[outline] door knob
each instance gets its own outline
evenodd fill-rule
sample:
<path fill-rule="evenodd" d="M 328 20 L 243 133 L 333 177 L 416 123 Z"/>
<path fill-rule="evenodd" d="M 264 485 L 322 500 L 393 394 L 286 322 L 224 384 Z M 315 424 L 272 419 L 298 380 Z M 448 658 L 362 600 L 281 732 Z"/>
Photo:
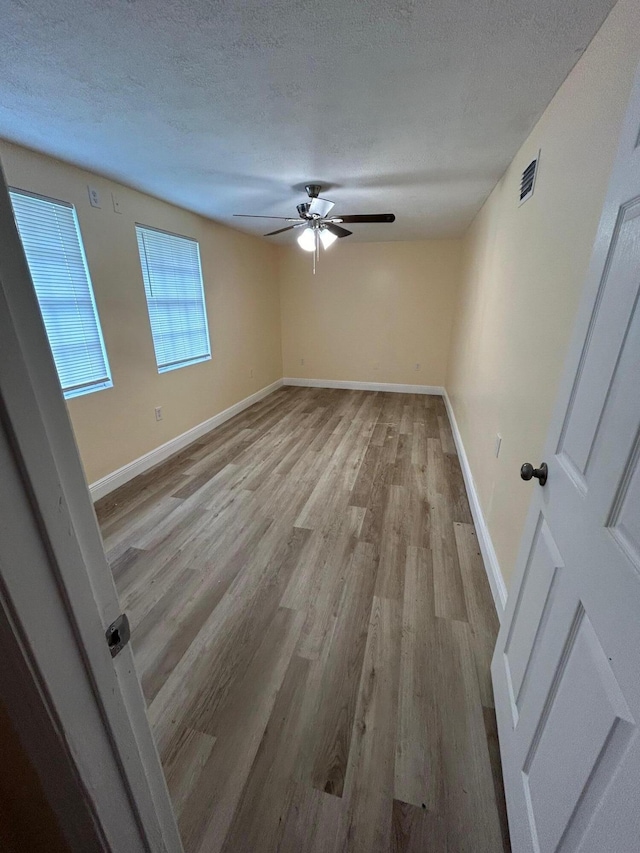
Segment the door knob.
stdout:
<path fill-rule="evenodd" d="M 540 485 L 544 486 L 547 480 L 548 474 L 548 467 L 546 463 L 542 462 L 539 468 L 535 468 L 528 462 L 521 465 L 520 475 L 523 480 L 528 481 L 534 478 L 538 479 Z"/>

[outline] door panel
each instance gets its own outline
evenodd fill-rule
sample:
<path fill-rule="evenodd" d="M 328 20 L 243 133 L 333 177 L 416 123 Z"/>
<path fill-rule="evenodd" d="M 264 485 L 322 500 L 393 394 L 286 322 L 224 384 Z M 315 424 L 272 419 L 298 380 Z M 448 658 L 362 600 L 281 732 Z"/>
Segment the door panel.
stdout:
<path fill-rule="evenodd" d="M 640 431 L 635 440 L 629 463 L 624 470 L 615 494 L 611 513 L 607 525 L 611 534 L 634 567 L 636 571 L 640 572 Z"/>
<path fill-rule="evenodd" d="M 593 459 L 589 469 L 598 485 L 598 491 L 593 495 L 594 511 L 599 514 L 607 525 L 611 525 L 610 519 L 625 499 L 630 480 L 638 464 L 638 423 L 640 418 L 640 327 L 639 288 L 629 321 L 624 343 L 618 355 L 618 362 L 612 385 L 601 419 L 601 427 L 594 443 Z M 640 279 L 640 254 L 639 250 L 635 275 Z M 638 244 L 640 250 L 640 232 Z"/>
<path fill-rule="evenodd" d="M 518 600 L 505 645 L 504 655 L 512 707 L 514 726 L 518 723 L 521 705 L 524 698 L 532 663 L 537 653 L 538 642 L 542 635 L 554 597 L 556 585 L 563 563 L 544 518 L 540 513 L 537 523 L 530 554 L 522 584 L 519 591 Z M 535 583 L 527 583 L 531 577 L 535 577 Z"/>
<path fill-rule="evenodd" d="M 604 853 L 624 853 L 637 850 L 637 840 L 640 836 L 640 809 L 628 810 L 628 796 L 634 773 L 637 780 L 637 768 L 640 761 L 640 753 L 638 737 L 628 742 L 625 738 L 616 737 L 607 744 L 606 756 L 600 763 L 571 820 L 570 825 L 558 848 L 563 853 L 572 853 L 576 851 L 600 851 Z"/>
<path fill-rule="evenodd" d="M 640 775 L 640 492 L 640 154 L 636 145 L 640 123 L 640 78 L 638 74 L 594 249 L 576 330 L 544 454 L 550 473 L 545 487 L 535 486 L 515 575 L 492 665 L 492 672 L 513 853 L 567 853 L 636 853 L 640 848 L 638 794 Z"/>
<path fill-rule="evenodd" d="M 532 836 L 536 837 L 541 851 L 555 851 L 564 833 L 570 830 L 571 820 L 581 799 L 599 771 L 607 767 L 612 750 L 616 753 L 629 742 L 635 727 L 629 710 L 591 623 L 580 603 L 577 608 L 552 686 L 547 696 L 537 728 L 523 765 L 523 778 L 532 824 Z"/>
<path fill-rule="evenodd" d="M 587 472 L 593 448 L 602 420 L 602 414 L 607 401 L 620 355 L 627 338 L 629 318 L 632 317 L 640 283 L 637 273 L 640 263 L 640 200 L 636 199 L 631 203 L 623 206 L 619 213 L 611 246 L 598 292 L 582 354 L 571 399 L 568 406 L 557 453 L 565 458 L 586 485 Z"/>

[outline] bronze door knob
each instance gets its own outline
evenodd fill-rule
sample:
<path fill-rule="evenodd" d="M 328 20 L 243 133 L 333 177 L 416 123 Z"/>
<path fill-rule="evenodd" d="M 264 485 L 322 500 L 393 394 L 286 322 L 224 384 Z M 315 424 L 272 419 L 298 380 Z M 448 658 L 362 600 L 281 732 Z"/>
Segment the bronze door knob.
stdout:
<path fill-rule="evenodd" d="M 548 467 L 546 463 L 542 462 L 539 468 L 534 468 L 531 463 L 526 462 L 521 466 L 520 475 L 523 480 L 528 481 L 534 478 L 538 479 L 540 485 L 544 486 L 547 480 L 548 474 Z"/>

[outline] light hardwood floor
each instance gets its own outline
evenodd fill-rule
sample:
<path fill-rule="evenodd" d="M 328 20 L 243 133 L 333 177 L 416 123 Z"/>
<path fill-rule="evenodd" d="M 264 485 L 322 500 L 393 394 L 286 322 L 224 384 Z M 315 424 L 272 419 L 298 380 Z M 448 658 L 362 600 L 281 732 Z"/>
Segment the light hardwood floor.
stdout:
<path fill-rule="evenodd" d="M 271 853 L 333 853 L 339 851 L 437 853 L 493 853 L 509 850 L 489 666 L 498 626 L 443 402 L 439 397 L 285 387 L 98 503 L 96 508 L 121 600 L 131 620 L 133 650 L 187 853 Z"/>

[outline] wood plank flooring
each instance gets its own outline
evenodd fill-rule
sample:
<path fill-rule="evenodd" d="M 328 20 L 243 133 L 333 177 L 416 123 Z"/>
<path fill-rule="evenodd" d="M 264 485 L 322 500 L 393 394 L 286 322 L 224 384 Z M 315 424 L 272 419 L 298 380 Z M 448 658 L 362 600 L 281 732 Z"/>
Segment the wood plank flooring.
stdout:
<path fill-rule="evenodd" d="M 285 387 L 96 504 L 96 509 L 121 601 L 131 620 L 134 655 L 187 853 L 347 853 L 419 853 L 492 853 L 509 850 L 489 666 L 498 626 L 479 551 L 446 412 L 440 397 Z"/>

